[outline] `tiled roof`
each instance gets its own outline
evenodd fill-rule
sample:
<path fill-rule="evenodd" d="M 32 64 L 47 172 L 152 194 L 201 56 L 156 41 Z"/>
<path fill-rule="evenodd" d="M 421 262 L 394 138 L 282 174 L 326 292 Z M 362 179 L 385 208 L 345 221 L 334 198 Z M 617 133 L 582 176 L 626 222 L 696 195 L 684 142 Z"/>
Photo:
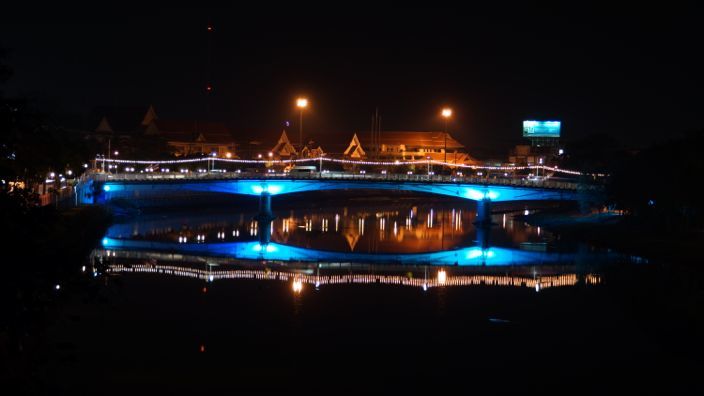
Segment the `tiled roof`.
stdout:
<path fill-rule="evenodd" d="M 404 145 L 412 147 L 435 148 L 445 148 L 445 133 L 434 131 L 427 132 L 421 131 L 383 131 L 378 135 L 378 139 L 381 144 L 392 145 Z M 372 146 L 372 136 L 370 132 L 361 132 L 357 134 L 364 148 Z M 464 148 L 464 145 L 457 141 L 447 132 L 447 149 L 452 150 Z"/>
<path fill-rule="evenodd" d="M 234 142 L 234 138 L 224 123 L 215 122 L 176 120 L 170 120 L 156 119 L 153 123 L 157 130 L 159 135 L 170 141 L 174 141 L 195 142 L 200 140 L 207 143 L 230 144 Z"/>

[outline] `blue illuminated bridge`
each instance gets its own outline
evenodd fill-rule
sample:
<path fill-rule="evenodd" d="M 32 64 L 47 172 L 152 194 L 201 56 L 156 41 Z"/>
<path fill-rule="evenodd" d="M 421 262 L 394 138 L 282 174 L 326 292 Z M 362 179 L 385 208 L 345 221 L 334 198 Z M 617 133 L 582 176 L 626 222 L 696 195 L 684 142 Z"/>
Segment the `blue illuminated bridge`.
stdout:
<path fill-rule="evenodd" d="M 537 181 L 511 178 L 491 179 L 433 175 L 365 174 L 344 172 L 299 174 L 283 173 L 242 173 L 238 172 L 180 173 L 146 173 L 140 174 L 128 173 L 108 174 L 101 172 L 88 172 L 77 186 L 78 201 L 84 204 L 107 204 L 115 200 L 162 199 L 192 194 L 211 193 L 248 195 L 260 197 L 261 209 L 266 212 L 270 212 L 270 197 L 285 194 L 334 190 L 364 190 L 409 191 L 455 197 L 479 202 L 480 219 L 485 206 L 492 202 L 529 201 L 578 201 L 599 193 L 599 186 L 579 184 L 573 181 L 561 181 L 550 179 Z"/>

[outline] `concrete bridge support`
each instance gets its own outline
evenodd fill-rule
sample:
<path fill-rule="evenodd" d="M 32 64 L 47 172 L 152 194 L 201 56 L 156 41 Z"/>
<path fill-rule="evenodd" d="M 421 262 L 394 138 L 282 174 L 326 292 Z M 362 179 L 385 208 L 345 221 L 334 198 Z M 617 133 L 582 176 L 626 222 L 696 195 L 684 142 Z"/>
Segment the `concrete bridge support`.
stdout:
<path fill-rule="evenodd" d="M 477 201 L 477 210 L 474 224 L 475 223 L 478 226 L 485 226 L 490 227 L 492 223 L 491 218 L 492 208 L 493 206 L 491 200 L 487 198 Z"/>
<path fill-rule="evenodd" d="M 273 215 L 271 207 L 271 194 L 268 192 L 262 192 L 259 197 L 259 205 L 258 218 L 269 217 L 267 218 L 273 219 Z"/>
<path fill-rule="evenodd" d="M 275 217 L 274 217 L 271 206 L 271 194 L 268 192 L 262 192 L 259 197 L 259 209 L 256 217 L 259 234 L 259 243 L 262 245 L 268 245 L 271 241 L 271 223 Z"/>
<path fill-rule="evenodd" d="M 490 245 L 490 239 L 491 225 L 481 225 L 476 228 L 476 241 L 479 246 L 484 250 L 489 249 Z"/>

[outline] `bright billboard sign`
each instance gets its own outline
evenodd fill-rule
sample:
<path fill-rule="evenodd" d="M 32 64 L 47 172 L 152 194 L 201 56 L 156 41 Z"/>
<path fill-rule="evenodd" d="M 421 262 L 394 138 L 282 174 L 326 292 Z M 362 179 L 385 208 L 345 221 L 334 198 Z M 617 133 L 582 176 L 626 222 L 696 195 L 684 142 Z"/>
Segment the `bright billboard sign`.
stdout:
<path fill-rule="evenodd" d="M 561 121 L 523 121 L 523 137 L 551 137 L 556 138 L 560 136 Z"/>

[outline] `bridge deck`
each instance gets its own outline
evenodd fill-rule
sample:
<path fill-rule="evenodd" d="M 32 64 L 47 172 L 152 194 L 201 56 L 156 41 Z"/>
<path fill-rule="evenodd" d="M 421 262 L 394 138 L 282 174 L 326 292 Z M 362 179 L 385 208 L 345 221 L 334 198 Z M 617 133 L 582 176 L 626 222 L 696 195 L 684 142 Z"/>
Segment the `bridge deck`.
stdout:
<path fill-rule="evenodd" d="M 502 185 L 526 187 L 570 190 L 585 189 L 601 189 L 598 185 L 579 183 L 571 179 L 550 178 L 537 180 L 524 178 L 486 178 L 467 176 L 463 176 L 407 174 L 369 174 L 339 172 L 319 173 L 320 172 L 295 174 L 287 173 L 248 173 L 242 172 L 174 173 L 122 173 L 112 174 L 99 172 L 101 173 L 93 173 L 87 177 L 100 182 L 133 182 L 144 181 L 153 182 L 215 180 L 347 180 L 393 182 L 393 181 L 408 182 L 437 183 L 449 183 L 483 185 Z"/>
<path fill-rule="evenodd" d="M 124 173 L 117 174 L 93 173 L 82 179 L 83 186 L 92 186 L 84 190 L 90 190 L 103 202 L 118 198 L 142 198 L 149 195 L 168 194 L 182 194 L 186 192 L 258 195 L 265 193 L 273 195 L 313 191 L 348 189 L 369 189 L 405 191 L 411 191 L 449 196 L 473 200 L 510 201 L 549 200 L 577 200 L 580 193 L 599 191 L 599 186 L 582 184 L 569 180 L 548 179 L 536 180 L 512 178 L 482 178 L 462 176 L 397 174 L 375 174 L 332 172 L 302 174 L 272 173 L 209 172 L 205 173 L 142 173 L 138 174 Z"/>

